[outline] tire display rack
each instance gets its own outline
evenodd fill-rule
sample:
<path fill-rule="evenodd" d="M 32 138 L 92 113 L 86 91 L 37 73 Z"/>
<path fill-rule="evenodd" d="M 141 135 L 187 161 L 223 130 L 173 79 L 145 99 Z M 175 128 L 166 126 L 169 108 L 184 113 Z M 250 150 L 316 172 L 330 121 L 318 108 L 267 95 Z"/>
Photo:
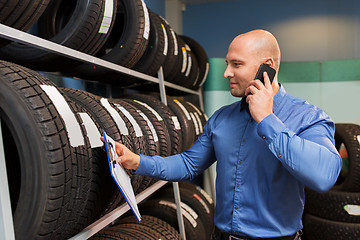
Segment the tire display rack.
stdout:
<path fill-rule="evenodd" d="M 95 57 L 49 41 L 19 30 L 0 24 L 0 38 L 4 38 L 13 41 L 28 45 L 61 55 L 70 58 L 89 63 L 142 79 L 159 85 L 159 89 L 161 100 L 167 106 L 166 92 L 165 87 L 167 87 L 198 96 L 200 107 L 203 111 L 204 109 L 202 94 L 201 88 L 197 91 L 193 90 L 168 82 L 164 81 L 163 73 L 161 66 L 158 72 L 158 78 L 147 75 L 127 68 Z M 15 239 L 9 192 L 5 162 L 5 153 L 4 151 L 2 130 L 0 125 L 0 239 L 11 240 Z M 87 239 L 114 221 L 130 209 L 127 203 L 124 204 L 102 217 L 71 238 L 73 240 Z M 180 234 L 183 239 L 186 240 L 184 224 L 180 204 L 181 200 L 178 182 L 173 183 L 174 196 L 177 208 L 177 212 Z M 168 182 L 165 181 L 159 181 L 136 196 L 136 202 L 140 203 Z"/>

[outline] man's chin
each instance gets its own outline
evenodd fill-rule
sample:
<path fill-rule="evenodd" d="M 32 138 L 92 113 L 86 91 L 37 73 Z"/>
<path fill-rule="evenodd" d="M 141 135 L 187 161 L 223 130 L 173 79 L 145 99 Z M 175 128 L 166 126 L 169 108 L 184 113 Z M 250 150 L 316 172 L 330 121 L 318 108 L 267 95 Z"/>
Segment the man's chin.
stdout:
<path fill-rule="evenodd" d="M 238 89 L 231 89 L 230 92 L 232 96 L 237 97 L 243 97 L 243 93 L 242 95 L 239 91 L 236 90 Z"/>

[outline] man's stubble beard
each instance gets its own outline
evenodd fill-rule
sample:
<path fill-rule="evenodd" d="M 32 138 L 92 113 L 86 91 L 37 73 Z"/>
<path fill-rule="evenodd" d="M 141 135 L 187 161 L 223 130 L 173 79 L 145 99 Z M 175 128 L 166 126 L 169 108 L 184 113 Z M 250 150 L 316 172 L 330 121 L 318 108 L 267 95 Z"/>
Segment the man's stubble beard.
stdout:
<path fill-rule="evenodd" d="M 245 94 L 240 91 L 239 89 L 234 89 L 234 88 L 230 90 L 231 95 L 235 97 L 244 97 Z"/>

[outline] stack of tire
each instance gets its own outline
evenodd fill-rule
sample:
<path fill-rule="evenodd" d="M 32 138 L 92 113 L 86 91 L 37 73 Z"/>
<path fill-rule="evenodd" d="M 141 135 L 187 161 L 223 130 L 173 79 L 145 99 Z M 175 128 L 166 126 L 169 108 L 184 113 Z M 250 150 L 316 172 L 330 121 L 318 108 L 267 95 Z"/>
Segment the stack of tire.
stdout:
<path fill-rule="evenodd" d="M 189 37 L 177 35 L 166 21 L 161 17 L 147 8 L 143 0 L 78 0 L 69 2 L 64 0 L 50 1 L 33 1 L 42 3 L 29 5 L 21 4 L 16 5 L 16 1 L 7 1 L 3 4 L 3 9 L 0 2 L 0 23 L 13 26 L 10 20 L 20 15 L 19 22 L 26 26 L 18 28 L 25 30 L 33 26 L 29 31 L 42 38 L 99 58 L 155 77 L 162 65 L 165 80 L 190 89 L 197 89 L 202 86 L 207 76 L 209 64 L 206 53 L 199 43 Z M 37 70 L 51 72 L 62 72 L 63 75 L 101 82 L 114 84 L 125 87 L 133 86 L 142 86 L 150 83 L 121 73 L 89 63 L 85 63 L 37 48 L 14 42 L 0 48 L 0 58 Z M 14 11 L 18 15 L 12 15 Z M 6 6 L 11 4 L 12 8 Z M 27 18 L 31 17 L 31 21 Z"/>
<path fill-rule="evenodd" d="M 340 123 L 335 125 L 335 145 L 343 161 L 342 169 L 339 177 L 334 187 L 325 193 L 318 193 L 307 188 L 305 190 L 306 197 L 305 206 L 305 210 L 303 218 L 304 228 L 304 240 L 355 240 L 360 239 L 360 126 L 355 124 L 342 124 Z"/>
<path fill-rule="evenodd" d="M 110 175 L 106 154 L 100 138 L 102 128 L 111 137 L 127 146 L 132 151 L 139 154 L 167 156 L 180 153 L 190 147 L 200 132 L 200 127 L 206 123 L 206 115 L 189 102 L 174 98 L 169 101 L 169 107 L 160 102 L 159 97 L 138 94 L 119 99 L 103 98 L 84 91 L 74 89 L 58 88 L 47 78 L 32 70 L 15 64 L 0 60 L 0 111 L 1 127 L 4 138 L 4 147 L 16 239 L 68 239 L 101 216 L 125 202 L 123 197 Z M 156 181 L 128 171 L 135 193 L 139 193 Z"/>
<path fill-rule="evenodd" d="M 96 234 L 92 239 L 176 239 L 180 239 L 177 213 L 172 184 L 167 184 L 153 195 L 150 199 L 140 204 L 139 208 L 142 215 L 140 226 L 134 216 L 130 215 L 120 220 L 112 226 L 105 229 Z M 214 203 L 210 196 L 202 189 L 198 186 L 185 182 L 180 182 L 181 203 L 181 207 L 184 223 L 186 239 L 192 239 L 207 240 L 211 239 L 211 235 L 214 227 L 213 219 L 214 215 Z M 162 230 L 163 236 L 156 235 L 153 230 Z M 154 229 L 148 229 L 149 225 Z M 172 236 L 175 231 L 176 237 Z M 166 228 L 166 234 L 163 233 Z M 126 238 L 129 234 L 130 238 Z"/>
<path fill-rule="evenodd" d="M 202 189 L 198 186 L 187 182 L 179 182 L 181 201 L 181 207 L 186 235 L 186 239 L 190 239 L 209 240 L 213 231 L 214 225 L 214 203 L 210 196 Z M 156 217 L 168 223 L 178 231 L 178 224 L 176 208 L 172 184 L 168 184 L 151 196 L 152 198 L 144 202 L 139 206 L 142 213 Z"/>
<path fill-rule="evenodd" d="M 35 23 L 42 14 L 49 2 L 49 0 L 32 1 L 30 0 L 21 0 L 21 5 L 19 0 L 4 0 L 0 2 L 0 23 L 11 27 L 19 30 L 26 31 Z M 0 47 L 11 42 L 1 38 L 0 38 Z"/>
<path fill-rule="evenodd" d="M 172 240 L 181 240 L 181 237 L 178 231 L 177 231 L 169 224 L 165 222 L 158 218 L 152 217 L 153 216 L 142 215 L 142 219 L 140 225 L 134 216 L 129 216 L 122 219 L 114 225 L 106 228 L 101 231 L 89 239 L 95 240 L 114 239 L 122 240 L 137 239 L 142 239 L 157 240 L 161 239 Z"/>

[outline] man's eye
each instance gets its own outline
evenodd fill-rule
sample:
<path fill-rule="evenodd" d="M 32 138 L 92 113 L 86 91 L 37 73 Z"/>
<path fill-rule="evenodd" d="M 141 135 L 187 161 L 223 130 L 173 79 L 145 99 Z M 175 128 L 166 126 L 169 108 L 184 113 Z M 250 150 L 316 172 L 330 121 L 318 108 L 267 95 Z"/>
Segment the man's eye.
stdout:
<path fill-rule="evenodd" d="M 234 66 L 237 67 L 241 66 L 241 64 L 239 63 L 233 63 Z"/>

